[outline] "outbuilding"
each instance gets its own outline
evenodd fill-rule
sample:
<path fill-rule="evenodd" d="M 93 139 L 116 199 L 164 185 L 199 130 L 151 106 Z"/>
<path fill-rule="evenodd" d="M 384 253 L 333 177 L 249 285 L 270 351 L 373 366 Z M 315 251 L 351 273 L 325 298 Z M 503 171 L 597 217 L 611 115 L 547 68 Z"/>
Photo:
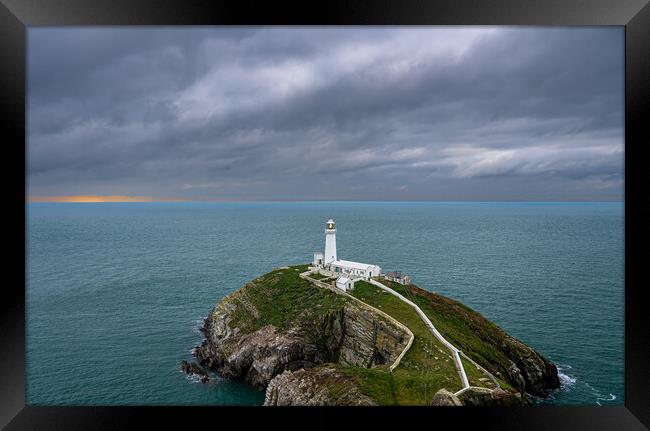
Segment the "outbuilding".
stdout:
<path fill-rule="evenodd" d="M 345 276 L 342 276 L 336 279 L 336 287 L 344 291 L 349 291 L 353 289 L 354 287 L 354 280 L 350 278 Z"/>
<path fill-rule="evenodd" d="M 391 271 L 393 272 L 388 272 L 385 276 L 386 279 L 390 281 L 396 282 L 405 285 L 411 284 L 411 280 L 410 276 L 404 274 L 403 275 L 401 271 Z"/>
<path fill-rule="evenodd" d="M 344 260 L 337 260 L 329 263 L 329 269 L 336 273 L 348 274 L 356 278 L 361 278 L 368 279 L 372 277 L 379 276 L 381 273 L 381 268 L 376 265 L 362 263 Z"/>
<path fill-rule="evenodd" d="M 323 252 L 316 252 L 314 253 L 313 264 L 315 266 L 322 266 L 324 261 L 324 257 Z"/>

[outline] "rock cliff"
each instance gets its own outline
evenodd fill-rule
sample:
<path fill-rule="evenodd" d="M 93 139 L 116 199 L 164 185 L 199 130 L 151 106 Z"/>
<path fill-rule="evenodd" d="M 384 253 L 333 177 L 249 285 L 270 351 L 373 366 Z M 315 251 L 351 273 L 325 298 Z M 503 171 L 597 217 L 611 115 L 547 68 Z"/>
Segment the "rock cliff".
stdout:
<path fill-rule="evenodd" d="M 345 375 L 333 367 L 324 366 L 308 370 L 286 371 L 272 379 L 266 390 L 265 405 L 280 406 L 288 406 L 292 405 L 301 406 L 364 406 L 378 405 L 373 399 L 362 393 L 360 389 Z"/>
<path fill-rule="evenodd" d="M 316 287 L 308 286 L 309 295 L 322 297 L 323 304 L 331 304 L 324 310 L 303 308 L 297 316 L 286 315 L 289 319 L 243 330 L 235 321 L 242 312 L 254 319 L 262 313 L 255 305 L 262 293 L 273 286 L 273 277 L 255 280 L 217 304 L 205 321 L 203 331 L 206 337 L 195 353 L 202 365 L 217 371 L 226 378 L 243 380 L 257 388 L 264 389 L 272 378 L 286 370 L 296 370 L 328 362 L 367 368 L 392 364 L 408 342 L 408 333 L 372 310 L 352 301 L 339 301 L 336 294 Z"/>
<path fill-rule="evenodd" d="M 418 354 L 409 355 L 409 370 L 396 369 L 392 374 L 388 368 L 405 349 L 410 338 L 410 331 L 366 304 L 317 286 L 297 276 L 306 266 L 281 268 L 252 281 L 217 304 L 206 318 L 203 329 L 206 338 L 195 350 L 195 355 L 202 366 L 230 379 L 242 380 L 261 390 L 266 390 L 265 405 L 362 405 L 395 404 L 466 405 L 508 405 L 528 403 L 530 394 L 543 396 L 560 385 L 555 366 L 535 351 L 463 305 L 413 286 L 404 287 L 429 307 L 424 313 L 436 313 L 441 305 L 445 310 L 437 317 L 461 326 L 448 328 L 453 342 L 462 347 L 464 352 L 484 367 L 497 375 L 503 389 L 478 388 L 466 391 L 457 397 L 452 394 L 460 387 L 448 387 L 450 382 L 458 380 L 456 375 L 438 376 L 434 373 L 447 372 L 445 367 L 418 371 Z M 410 396 L 410 387 L 425 386 L 425 395 Z M 431 348 L 429 354 L 437 360 L 448 361 Z M 413 373 L 419 373 L 420 380 L 413 380 Z"/>

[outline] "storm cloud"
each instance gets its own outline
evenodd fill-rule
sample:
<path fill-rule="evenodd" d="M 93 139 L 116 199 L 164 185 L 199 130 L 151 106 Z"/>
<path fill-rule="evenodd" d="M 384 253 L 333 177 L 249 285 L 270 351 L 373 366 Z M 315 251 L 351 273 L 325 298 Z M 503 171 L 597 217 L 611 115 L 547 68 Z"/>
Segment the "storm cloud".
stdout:
<path fill-rule="evenodd" d="M 623 199 L 624 37 L 623 27 L 533 28 L 515 27 L 272 27 L 90 28 L 30 28 L 28 32 L 28 190 L 30 196 L 92 195 L 121 195 L 192 199 L 395 199 L 600 200 Z"/>

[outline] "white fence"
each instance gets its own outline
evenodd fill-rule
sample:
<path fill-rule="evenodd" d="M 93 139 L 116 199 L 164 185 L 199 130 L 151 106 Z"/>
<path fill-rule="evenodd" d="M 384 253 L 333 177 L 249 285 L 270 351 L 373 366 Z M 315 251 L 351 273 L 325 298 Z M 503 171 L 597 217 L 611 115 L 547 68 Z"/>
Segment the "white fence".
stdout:
<path fill-rule="evenodd" d="M 381 315 L 403 330 L 410 336 L 406 346 L 398 356 L 394 362 L 389 368 L 391 372 L 397 367 L 406 353 L 412 346 L 414 339 L 414 335 L 409 328 L 386 313 L 374 307 L 343 291 L 342 290 L 318 280 L 309 277 L 310 271 L 299 274 L 300 277 L 313 283 L 318 286 L 332 291 L 338 294 L 343 295 L 357 302 L 363 306 Z"/>
<path fill-rule="evenodd" d="M 375 280 L 371 279 L 370 283 L 397 297 L 404 302 L 414 308 L 426 325 L 440 342 L 451 351 L 453 359 L 460 376 L 463 387 L 463 389 L 469 388 L 470 386 L 467 376 L 460 357 L 460 350 L 458 349 L 446 340 L 435 327 L 430 320 L 418 305 L 406 298 L 402 295 L 390 288 Z"/>

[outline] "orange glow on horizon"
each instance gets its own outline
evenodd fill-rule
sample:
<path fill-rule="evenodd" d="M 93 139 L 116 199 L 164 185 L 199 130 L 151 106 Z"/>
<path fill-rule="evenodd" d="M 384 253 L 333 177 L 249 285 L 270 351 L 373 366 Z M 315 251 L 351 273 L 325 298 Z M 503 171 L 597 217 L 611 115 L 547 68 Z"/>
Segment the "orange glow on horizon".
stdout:
<path fill-rule="evenodd" d="M 170 198 L 162 198 L 142 196 L 110 195 L 108 196 L 92 195 L 77 195 L 73 196 L 61 196 L 39 197 L 30 197 L 29 202 L 55 202 L 78 203 L 91 203 L 114 202 L 163 202 L 184 201 L 184 199 Z"/>

